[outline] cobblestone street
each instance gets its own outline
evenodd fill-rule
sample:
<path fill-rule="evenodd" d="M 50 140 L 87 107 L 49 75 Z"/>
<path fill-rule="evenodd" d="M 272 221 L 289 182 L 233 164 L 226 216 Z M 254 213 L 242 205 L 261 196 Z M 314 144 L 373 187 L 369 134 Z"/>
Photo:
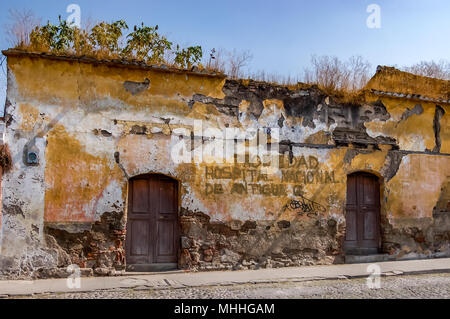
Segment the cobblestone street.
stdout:
<path fill-rule="evenodd" d="M 248 298 L 252 299 L 277 298 L 298 298 L 302 299 L 317 298 L 361 298 L 365 299 L 370 298 L 416 298 L 420 299 L 441 298 L 450 299 L 450 274 L 434 274 L 430 275 L 390 276 L 381 278 L 381 289 L 369 289 L 366 284 L 366 279 L 354 279 L 326 280 L 295 282 L 273 284 L 251 284 L 194 288 L 162 289 L 145 287 L 130 289 L 99 290 L 85 293 L 74 293 L 40 294 L 21 298 L 68 299 L 149 299 L 195 299 Z"/>

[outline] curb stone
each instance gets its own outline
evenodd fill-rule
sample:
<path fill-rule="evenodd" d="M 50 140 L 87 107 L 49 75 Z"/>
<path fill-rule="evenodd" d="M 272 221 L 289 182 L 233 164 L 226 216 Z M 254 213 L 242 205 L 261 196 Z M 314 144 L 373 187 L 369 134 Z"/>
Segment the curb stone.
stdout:
<path fill-rule="evenodd" d="M 116 286 L 109 288 L 102 287 L 94 288 L 101 285 L 91 285 L 91 288 L 79 289 L 57 292 L 47 291 L 48 287 L 34 293 L 27 292 L 28 286 L 33 281 L 18 282 L 18 289 L 14 292 L 5 291 L 0 295 L 0 299 L 15 297 L 44 296 L 50 294 L 57 294 L 86 293 L 98 291 L 137 290 L 147 290 L 151 291 L 177 289 L 219 287 L 240 285 L 277 284 L 299 282 L 310 282 L 328 280 L 351 279 L 366 278 L 371 274 L 363 272 L 362 268 L 354 275 L 349 275 L 344 271 L 336 271 L 332 276 L 331 274 L 325 277 L 319 276 L 315 276 L 312 272 L 309 277 L 291 277 L 295 274 L 290 274 L 290 277 L 286 277 L 272 280 L 269 273 L 268 279 L 260 278 L 246 281 L 243 276 L 241 281 L 233 280 L 225 280 L 230 278 L 225 278 L 223 282 L 213 281 L 203 281 L 206 283 L 199 283 L 190 279 L 186 282 L 179 276 L 172 277 L 159 273 L 154 273 L 162 276 L 159 278 L 147 278 L 134 274 L 125 280 L 129 285 L 118 282 Z M 443 274 L 450 273 L 450 259 L 443 264 L 440 264 L 440 268 L 432 264 L 429 269 L 416 270 L 412 267 L 400 264 L 394 266 L 389 268 L 384 272 L 379 275 L 385 278 L 395 276 L 421 275 L 428 274 Z M 400 270 L 406 268 L 411 270 Z"/>

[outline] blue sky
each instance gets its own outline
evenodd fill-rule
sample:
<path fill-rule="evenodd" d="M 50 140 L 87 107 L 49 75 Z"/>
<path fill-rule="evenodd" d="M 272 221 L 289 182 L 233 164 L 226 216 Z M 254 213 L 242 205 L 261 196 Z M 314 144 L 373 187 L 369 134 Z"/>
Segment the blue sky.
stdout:
<path fill-rule="evenodd" d="M 73 0 L 69 1 L 53 0 L 11 0 L 3 1 L 0 16 L 0 26 L 8 24 L 8 8 L 31 9 L 45 22 L 49 20 L 56 21 L 59 14 L 67 18 L 66 7 L 73 2 L 81 7 L 82 19 L 104 20 L 109 21 L 124 19 L 132 26 L 141 22 L 151 25 L 158 24 L 162 33 L 181 45 L 202 45 L 205 52 L 214 47 L 227 49 L 250 50 L 254 56 L 250 66 L 252 71 L 264 70 L 269 73 L 296 76 L 308 65 L 312 54 L 323 55 L 335 55 L 343 59 L 360 54 L 371 62 L 373 69 L 378 65 L 394 65 L 401 66 L 414 64 L 422 60 L 450 59 L 450 1 L 446 0 L 294 0 L 223 0 L 219 1 L 193 0 L 186 1 L 154 0 Z M 374 3 L 381 7 L 381 29 L 369 29 L 365 23 L 369 15 L 366 11 L 368 5 Z M 10 47 L 4 35 L 0 33 L 0 49 Z M 4 85 L 4 74 L 0 71 L 0 90 Z M 0 92 L 0 99 L 4 99 Z"/>

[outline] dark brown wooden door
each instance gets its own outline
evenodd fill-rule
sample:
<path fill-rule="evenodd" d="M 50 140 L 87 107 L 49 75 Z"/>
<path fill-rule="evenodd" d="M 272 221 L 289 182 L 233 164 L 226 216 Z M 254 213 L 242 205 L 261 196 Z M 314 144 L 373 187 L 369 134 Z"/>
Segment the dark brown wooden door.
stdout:
<path fill-rule="evenodd" d="M 373 254 L 377 253 L 380 245 L 380 185 L 376 176 L 366 173 L 356 173 L 348 176 L 347 181 L 346 227 L 346 234 L 344 246 L 346 253 L 351 254 Z"/>
<path fill-rule="evenodd" d="M 146 264 L 169 263 L 177 263 L 179 237 L 178 216 L 178 182 L 163 175 L 157 175 L 155 174 L 136 177 L 130 181 L 126 247 L 127 257 L 127 264 Z"/>

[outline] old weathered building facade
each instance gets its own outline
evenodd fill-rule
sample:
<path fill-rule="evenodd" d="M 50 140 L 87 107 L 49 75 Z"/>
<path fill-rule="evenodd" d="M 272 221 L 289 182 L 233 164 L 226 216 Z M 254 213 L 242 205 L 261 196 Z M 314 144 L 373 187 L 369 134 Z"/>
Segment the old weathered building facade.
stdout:
<path fill-rule="evenodd" d="M 42 55 L 11 50 L 3 53 L 8 56 L 8 82 L 4 140 L 11 152 L 12 166 L 2 177 L 2 209 L 0 221 L 0 270 L 3 276 L 29 275 L 39 277 L 64 275 L 69 264 L 78 264 L 86 273 L 111 274 L 128 266 L 132 271 L 174 266 L 194 270 L 237 269 L 342 263 L 352 255 L 380 254 L 384 259 L 429 258 L 450 255 L 450 82 L 416 76 L 382 66 L 363 91 L 359 102 L 345 102 L 309 85 L 287 87 L 252 81 L 232 80 L 221 75 L 114 61 L 100 61 L 83 58 Z M 259 146 L 268 156 L 252 157 Z M 252 132 L 260 133 L 257 145 L 250 138 Z M 237 128 L 240 135 L 226 135 Z"/>

